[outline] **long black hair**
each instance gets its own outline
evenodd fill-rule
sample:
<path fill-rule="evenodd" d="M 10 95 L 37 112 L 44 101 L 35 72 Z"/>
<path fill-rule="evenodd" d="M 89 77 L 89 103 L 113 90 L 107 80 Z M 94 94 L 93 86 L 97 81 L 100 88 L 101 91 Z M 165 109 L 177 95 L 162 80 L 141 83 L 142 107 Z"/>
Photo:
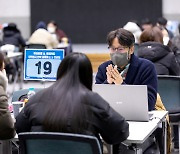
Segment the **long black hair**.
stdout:
<path fill-rule="evenodd" d="M 83 133 L 83 131 L 87 130 L 87 116 L 91 116 L 89 108 L 88 110 L 87 100 L 86 96 L 87 92 L 92 90 L 92 67 L 90 62 L 86 55 L 81 53 L 72 53 L 64 58 L 61 63 L 58 69 L 57 74 L 57 80 L 53 87 L 52 92 L 52 102 L 45 111 L 44 127 L 45 131 L 50 131 L 78 133 Z"/>

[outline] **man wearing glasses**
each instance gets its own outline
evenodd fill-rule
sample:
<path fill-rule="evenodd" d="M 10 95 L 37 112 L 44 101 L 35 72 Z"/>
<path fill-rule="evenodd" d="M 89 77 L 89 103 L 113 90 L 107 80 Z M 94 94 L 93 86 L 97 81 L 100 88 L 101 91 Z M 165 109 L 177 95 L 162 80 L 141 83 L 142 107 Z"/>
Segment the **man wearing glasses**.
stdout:
<path fill-rule="evenodd" d="M 122 84 L 137 85 L 147 85 L 148 91 L 148 107 L 149 111 L 154 110 L 156 101 L 157 93 L 157 75 L 153 63 L 145 59 L 139 58 L 137 57 L 133 54 L 134 50 L 134 45 L 135 39 L 132 33 L 124 29 L 121 28 L 110 32 L 107 37 L 107 41 L 109 46 L 111 60 L 105 62 L 99 66 L 98 71 L 96 77 L 96 84 L 114 84 L 118 85 Z M 113 154 L 118 154 L 119 152 L 119 145 L 114 145 L 113 148 Z M 120 152 L 122 152 L 122 146 Z"/>
<path fill-rule="evenodd" d="M 122 28 L 118 29 L 110 32 L 107 37 L 107 41 L 109 46 L 111 60 L 105 62 L 99 66 L 98 71 L 96 75 L 96 84 L 117 84 L 142 85 L 147 85 L 148 91 L 148 105 L 149 111 L 154 110 L 155 105 L 156 101 L 157 91 L 157 75 L 153 63 L 145 59 L 139 58 L 137 57 L 133 54 L 134 50 L 134 44 L 135 40 L 134 35 L 130 32 Z"/>

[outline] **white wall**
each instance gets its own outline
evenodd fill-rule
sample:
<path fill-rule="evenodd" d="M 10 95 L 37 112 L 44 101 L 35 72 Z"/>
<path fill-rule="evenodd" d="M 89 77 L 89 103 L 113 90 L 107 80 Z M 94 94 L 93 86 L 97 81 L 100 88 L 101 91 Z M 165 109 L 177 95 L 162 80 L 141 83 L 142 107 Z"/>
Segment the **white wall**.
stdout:
<path fill-rule="evenodd" d="M 3 17 L 29 17 L 30 15 L 30 0 L 0 0 L 0 16 Z"/>
<path fill-rule="evenodd" d="M 163 0 L 163 8 L 162 6 L 163 10 L 163 13 L 166 14 L 180 14 L 180 7 L 179 9 L 180 5 L 180 0 Z"/>
<path fill-rule="evenodd" d="M 169 20 L 175 20 L 180 21 L 180 10 L 179 8 L 180 4 L 180 0 L 163 0 L 163 4 L 162 8 L 163 12 L 163 16 L 167 18 Z"/>
<path fill-rule="evenodd" d="M 20 30 L 21 31 L 24 38 L 27 39 L 30 35 L 30 0 L 0 0 L 0 24 L 5 23 L 13 22 L 17 24 L 17 26 Z"/>

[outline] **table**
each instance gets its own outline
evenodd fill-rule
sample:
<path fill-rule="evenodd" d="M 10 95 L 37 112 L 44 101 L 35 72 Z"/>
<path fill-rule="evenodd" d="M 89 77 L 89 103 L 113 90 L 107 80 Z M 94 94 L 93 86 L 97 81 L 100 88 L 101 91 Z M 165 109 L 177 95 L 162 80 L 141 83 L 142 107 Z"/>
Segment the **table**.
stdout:
<path fill-rule="evenodd" d="M 141 146 L 154 131 L 158 128 L 161 123 L 162 125 L 162 126 L 164 134 L 164 153 L 166 154 L 167 149 L 166 145 L 167 137 L 166 131 L 167 133 L 166 126 L 166 120 L 165 118 L 168 113 L 168 111 L 150 111 L 152 112 L 148 112 L 153 114 L 153 116 L 149 122 L 139 122 L 129 121 L 129 126 L 130 134 L 126 141 L 124 141 L 124 143 L 129 145 L 130 144 L 136 146 L 136 153 L 138 154 L 143 152 Z"/>
<path fill-rule="evenodd" d="M 166 147 L 167 136 L 166 131 L 167 133 L 166 126 L 166 120 L 165 118 L 168 113 L 168 111 L 152 111 L 148 113 L 152 113 L 153 115 L 150 121 L 148 122 L 144 122 L 128 121 L 129 125 L 129 129 L 130 133 L 129 137 L 122 143 L 129 145 L 129 146 L 133 146 L 135 149 L 136 154 L 143 154 L 142 145 L 153 132 L 158 128 L 161 123 L 162 125 L 162 126 L 164 134 L 164 154 L 168 153 L 167 152 L 167 145 Z M 112 153 L 112 147 L 110 144 L 110 153 Z M 18 137 L 17 136 L 13 139 L 12 140 L 16 141 Z M 11 154 L 11 152 L 9 152 L 5 154 Z M 9 146 L 7 142 L 6 145 L 7 143 L 6 149 L 8 145 Z"/>
<path fill-rule="evenodd" d="M 129 131 L 130 133 L 127 139 L 127 140 L 124 141 L 123 144 L 133 147 L 133 150 L 134 148 L 136 154 L 142 154 L 143 152 L 142 144 L 143 146 L 143 144 L 157 128 L 162 126 L 163 131 L 164 149 L 164 154 L 167 154 L 167 137 L 166 120 L 165 116 L 166 117 L 168 113 L 168 111 L 151 111 L 150 114 L 153 114 L 152 118 L 148 121 L 150 122 L 144 122 L 128 121 L 129 125 Z M 108 148 L 110 152 L 108 153 L 112 154 L 112 146 L 111 144 Z"/>

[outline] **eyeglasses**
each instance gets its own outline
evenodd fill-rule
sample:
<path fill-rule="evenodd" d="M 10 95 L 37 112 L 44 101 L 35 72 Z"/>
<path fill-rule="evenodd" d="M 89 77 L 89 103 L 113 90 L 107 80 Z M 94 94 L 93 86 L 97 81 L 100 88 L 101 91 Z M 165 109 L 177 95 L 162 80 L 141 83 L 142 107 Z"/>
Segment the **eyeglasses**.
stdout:
<path fill-rule="evenodd" d="M 125 49 L 129 47 L 120 47 L 116 48 L 112 47 L 108 47 L 108 50 L 109 48 L 111 52 L 116 52 L 123 53 L 127 51 Z"/>

